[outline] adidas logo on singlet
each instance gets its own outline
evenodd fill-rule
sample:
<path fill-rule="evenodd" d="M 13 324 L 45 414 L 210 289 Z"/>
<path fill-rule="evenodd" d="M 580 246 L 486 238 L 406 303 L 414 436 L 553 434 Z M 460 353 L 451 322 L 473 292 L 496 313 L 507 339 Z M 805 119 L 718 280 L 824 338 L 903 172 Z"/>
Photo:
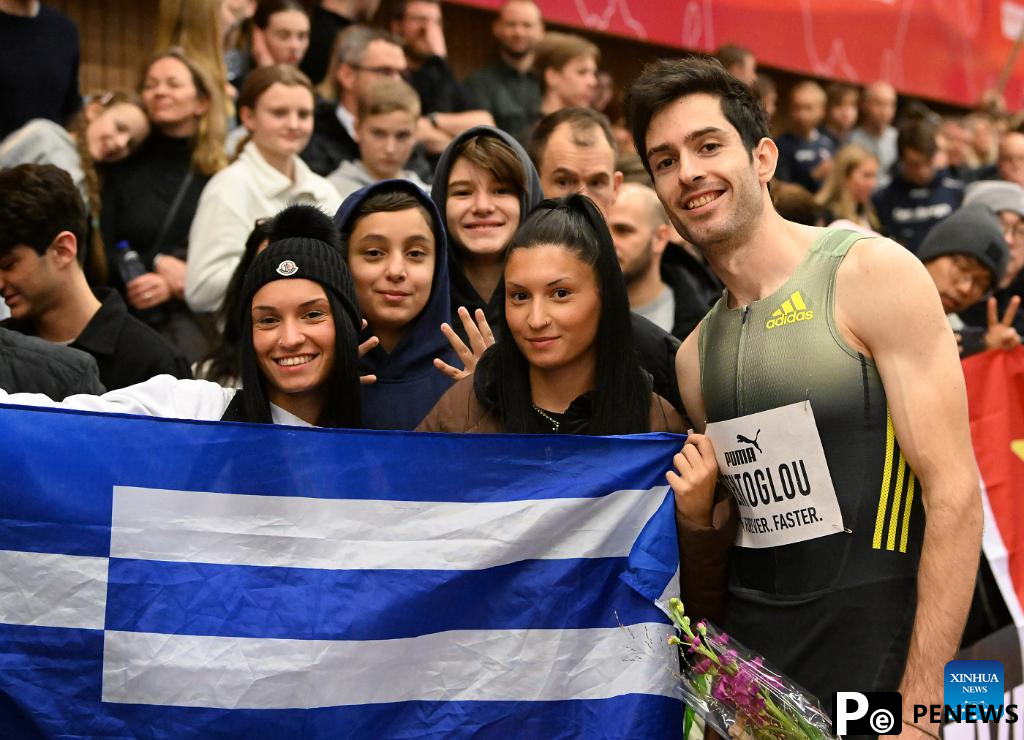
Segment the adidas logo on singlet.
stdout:
<path fill-rule="evenodd" d="M 796 291 L 787 299 L 783 302 L 779 309 L 775 310 L 766 323 L 765 328 L 769 330 L 803 321 L 814 319 L 814 312 L 806 306 L 800 291 Z"/>

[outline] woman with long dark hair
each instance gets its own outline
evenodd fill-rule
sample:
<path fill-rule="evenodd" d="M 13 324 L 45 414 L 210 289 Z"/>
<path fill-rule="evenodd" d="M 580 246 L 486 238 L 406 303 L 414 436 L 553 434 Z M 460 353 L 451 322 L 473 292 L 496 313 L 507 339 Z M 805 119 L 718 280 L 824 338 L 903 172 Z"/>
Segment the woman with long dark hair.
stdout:
<path fill-rule="evenodd" d="M 257 220 L 245 243 L 245 249 L 228 285 L 224 302 L 217 314 L 217 324 L 220 329 L 220 340 L 207 357 L 193 367 L 194 377 L 215 382 L 226 387 L 241 387 L 240 350 L 244 336 L 237 317 L 246 275 L 250 266 L 258 253 L 262 252 L 272 242 L 287 238 L 302 237 L 317 239 L 340 248 L 340 236 L 332 220 L 313 205 L 296 204 L 284 209 L 272 218 L 262 218 Z"/>
<path fill-rule="evenodd" d="M 504 299 L 498 303 L 497 333 L 500 340 L 483 355 L 473 376 L 460 381 L 439 402 L 418 428 L 422 431 L 608 434 L 625 434 L 655 431 L 683 431 L 682 422 L 670 404 L 653 392 L 650 376 L 642 367 L 632 343 L 632 329 L 627 292 L 607 225 L 594 204 L 583 195 L 543 201 L 522 223 L 508 247 L 503 276 L 497 290 Z"/>
<path fill-rule="evenodd" d="M 228 389 L 204 380 L 183 380 L 164 375 L 99 396 L 77 395 L 58 403 L 38 394 L 8 394 L 0 389 L 0 402 L 208 421 L 221 420 L 290 425 L 357 428 L 361 426 L 358 333 L 362 325 L 351 277 L 340 258 L 337 246 L 316 239 L 296 237 L 277 241 L 256 256 L 245 278 L 236 319 L 241 327 L 241 373 L 244 390 Z"/>
<path fill-rule="evenodd" d="M 651 378 L 641 365 L 634 348 L 627 293 L 609 231 L 597 207 L 585 196 L 575 195 L 544 201 L 526 218 L 511 242 L 499 290 L 504 297 L 498 308 L 498 341 L 481 357 L 474 374 L 453 385 L 419 426 L 418 431 L 451 432 L 614 435 L 683 430 L 682 421 L 668 402 L 653 392 Z M 702 435 L 690 435 L 666 477 L 674 492 L 680 552 L 681 591 L 689 614 L 719 619 L 723 612 L 726 564 L 735 524 L 729 499 L 713 500 L 718 470 L 710 440 Z"/>
<path fill-rule="evenodd" d="M 523 148 L 513 137 L 492 127 L 480 126 L 468 130 L 453 140 L 442 155 L 433 180 L 431 196 L 445 218 L 449 240 L 452 316 L 454 327 L 444 326 L 443 331 L 464 368 L 460 368 L 438 356 L 435 363 L 438 370 L 457 381 L 471 373 L 483 351 L 494 341 L 491 326 L 496 325 L 498 308 L 505 298 L 497 288 L 513 236 L 521 223 L 544 197 L 536 168 Z M 639 315 L 631 315 L 633 338 L 641 363 L 652 375 L 657 391 L 681 412 L 683 408 L 676 381 L 674 358 L 679 341 Z"/>

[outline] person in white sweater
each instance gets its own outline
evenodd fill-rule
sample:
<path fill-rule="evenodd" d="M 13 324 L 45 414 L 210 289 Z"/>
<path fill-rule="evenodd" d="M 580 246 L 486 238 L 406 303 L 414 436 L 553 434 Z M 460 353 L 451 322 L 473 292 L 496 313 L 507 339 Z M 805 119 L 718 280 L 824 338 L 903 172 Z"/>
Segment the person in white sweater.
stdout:
<path fill-rule="evenodd" d="M 228 282 L 244 250 L 245 241 L 257 219 L 269 217 L 293 203 L 314 204 L 332 216 L 342 201 L 333 185 L 311 171 L 298 155 L 305 147 L 312 133 L 314 97 L 309 79 L 295 68 L 287 65 L 274 65 L 255 70 L 246 80 L 237 102 L 240 120 L 250 134 L 236 161 L 213 177 L 204 189 L 190 230 L 185 291 L 186 302 L 196 312 L 215 312 L 222 303 Z"/>
<path fill-rule="evenodd" d="M 101 395 L 74 395 L 57 402 L 42 394 L 10 393 L 0 387 L 0 403 L 210 421 L 223 420 L 303 426 L 362 428 L 362 418 L 358 354 L 371 348 L 375 342 L 370 339 L 360 347 L 358 339 L 362 324 L 351 276 L 340 257 L 337 245 L 304 236 L 279 240 L 257 255 L 245 277 L 238 318 L 242 326 L 241 370 L 244 390 L 223 388 L 209 381 L 178 379 L 165 374 Z"/>

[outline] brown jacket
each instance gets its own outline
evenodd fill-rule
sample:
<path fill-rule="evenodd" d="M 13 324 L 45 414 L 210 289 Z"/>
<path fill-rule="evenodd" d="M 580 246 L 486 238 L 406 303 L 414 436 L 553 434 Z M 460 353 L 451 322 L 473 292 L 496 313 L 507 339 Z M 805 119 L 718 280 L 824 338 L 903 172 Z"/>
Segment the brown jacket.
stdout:
<path fill-rule="evenodd" d="M 713 527 L 696 526 L 676 514 L 680 556 L 680 587 L 687 614 L 694 620 L 707 617 L 721 625 L 725 608 L 728 558 L 736 531 L 736 512 L 730 496 L 716 503 L 713 513 Z M 473 380 L 471 376 L 460 381 L 447 391 L 417 428 L 418 431 L 454 433 L 500 433 L 504 431 L 497 418 L 480 404 L 474 391 Z M 683 432 L 684 428 L 681 418 L 667 401 L 652 392 L 651 407 L 651 432 Z"/>
<path fill-rule="evenodd" d="M 504 431 L 498 419 L 480 404 L 474 391 L 474 376 L 470 376 L 458 382 L 444 394 L 423 421 L 417 426 L 416 431 L 455 433 L 503 433 Z M 686 430 L 679 415 L 669 403 L 656 394 L 652 393 L 651 400 L 650 431 L 681 433 Z"/>

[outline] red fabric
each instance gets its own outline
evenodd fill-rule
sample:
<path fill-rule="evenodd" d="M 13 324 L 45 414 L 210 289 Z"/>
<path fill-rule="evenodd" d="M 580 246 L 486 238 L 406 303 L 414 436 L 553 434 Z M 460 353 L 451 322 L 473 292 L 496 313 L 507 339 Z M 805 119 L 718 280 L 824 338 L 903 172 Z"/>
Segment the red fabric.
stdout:
<path fill-rule="evenodd" d="M 986 89 L 994 86 L 1024 19 L 1024 0 L 947 0 L 939 3 L 908 0 L 663 0 L 537 0 L 546 20 L 685 49 L 711 51 L 728 42 L 751 48 L 762 63 L 807 74 L 864 83 L 880 79 L 892 82 L 900 92 L 969 106 L 975 104 Z M 1024 59 L 1020 60 L 1006 90 L 1006 101 L 1012 111 L 1024 106 Z M 463 4 L 495 10 L 503 0 L 457 0 Z"/>
<path fill-rule="evenodd" d="M 1010 576 L 1019 600 L 1024 604 L 1024 456 L 1024 346 L 1012 351 L 989 351 L 964 360 L 963 365 L 967 388 L 973 446 L 995 520 L 1007 551 Z M 1018 452 L 1013 451 L 1014 441 L 1020 441 Z"/>

